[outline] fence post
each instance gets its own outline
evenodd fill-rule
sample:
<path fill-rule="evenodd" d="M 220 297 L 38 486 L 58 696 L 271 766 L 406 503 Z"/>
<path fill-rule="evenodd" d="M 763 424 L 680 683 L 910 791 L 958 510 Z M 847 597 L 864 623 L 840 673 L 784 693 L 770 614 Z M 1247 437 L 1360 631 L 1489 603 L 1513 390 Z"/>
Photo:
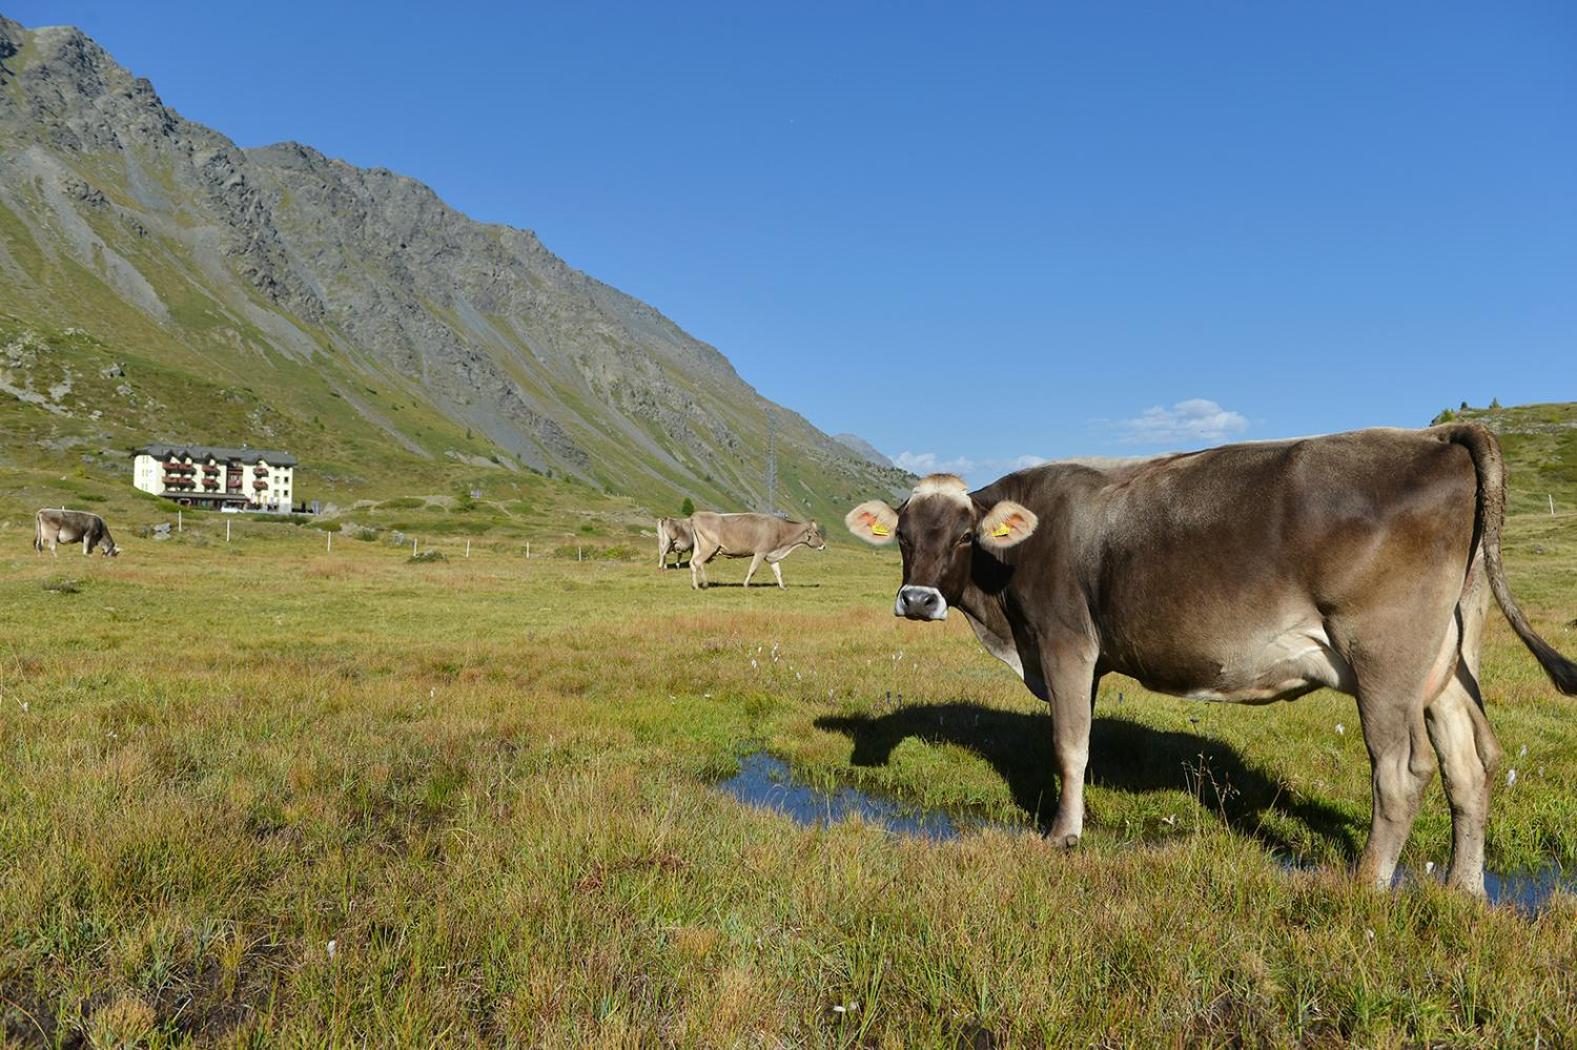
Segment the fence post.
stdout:
<path fill-rule="evenodd" d="M 327 532 L 327 550 L 330 554 L 332 551 L 332 544 L 333 532 Z"/>
<path fill-rule="evenodd" d="M 1553 494 L 1547 494 L 1547 498 L 1549 502 L 1549 510 L 1551 516 L 1555 516 L 1555 507 L 1553 501 Z"/>
<path fill-rule="evenodd" d="M 413 557 L 417 555 L 418 551 L 418 540 L 413 536 Z"/>
<path fill-rule="evenodd" d="M 231 542 L 231 521 L 227 519 L 226 522 L 226 543 Z"/>
<path fill-rule="evenodd" d="M 582 550 L 581 545 L 577 544 L 577 562 L 582 561 Z"/>
<path fill-rule="evenodd" d="M 526 556 L 527 560 L 530 560 L 531 554 L 531 547 L 529 539 L 526 543 Z"/>
<path fill-rule="evenodd" d="M 178 532 L 184 532 L 183 523 L 183 512 L 178 509 Z"/>
<path fill-rule="evenodd" d="M 466 542 L 465 558 L 469 559 L 471 544 L 471 540 L 468 538 Z"/>

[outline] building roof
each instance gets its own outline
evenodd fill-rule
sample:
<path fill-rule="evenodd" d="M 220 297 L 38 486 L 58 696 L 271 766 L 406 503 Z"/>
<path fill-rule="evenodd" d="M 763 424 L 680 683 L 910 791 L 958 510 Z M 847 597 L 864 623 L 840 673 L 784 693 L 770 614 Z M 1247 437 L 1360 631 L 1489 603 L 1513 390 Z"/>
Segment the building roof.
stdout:
<path fill-rule="evenodd" d="M 136 454 L 147 454 L 159 459 L 165 459 L 172 455 L 200 460 L 211 458 L 220 461 L 238 460 L 248 464 L 263 461 L 272 465 L 290 467 L 297 465 L 297 459 L 286 451 L 247 447 L 228 447 L 159 443 L 152 443 L 132 450 Z"/>

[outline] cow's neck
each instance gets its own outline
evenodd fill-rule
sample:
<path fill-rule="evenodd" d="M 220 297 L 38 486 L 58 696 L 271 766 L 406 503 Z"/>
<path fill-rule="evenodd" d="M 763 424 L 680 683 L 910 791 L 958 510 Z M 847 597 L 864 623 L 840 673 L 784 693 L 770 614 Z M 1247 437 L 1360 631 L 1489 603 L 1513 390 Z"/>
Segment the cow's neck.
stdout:
<path fill-rule="evenodd" d="M 988 591 L 972 581 L 966 587 L 955 606 L 965 617 L 984 648 L 1018 674 L 1032 692 L 1043 700 L 1050 698 L 1043 678 L 1040 654 L 1026 631 L 1015 632 L 1006 608 L 1007 594 L 1006 590 Z"/>

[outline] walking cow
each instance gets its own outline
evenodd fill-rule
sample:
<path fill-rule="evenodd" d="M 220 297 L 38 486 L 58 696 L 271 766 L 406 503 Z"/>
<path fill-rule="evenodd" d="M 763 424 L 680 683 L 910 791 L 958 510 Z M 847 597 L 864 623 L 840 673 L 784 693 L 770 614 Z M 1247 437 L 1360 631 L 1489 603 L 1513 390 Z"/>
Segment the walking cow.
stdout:
<path fill-rule="evenodd" d="M 1328 687 L 1354 696 L 1372 765 L 1372 831 L 1357 864 L 1362 880 L 1388 886 L 1438 756 L 1454 825 L 1450 883 L 1479 896 L 1484 893 L 1484 840 L 1490 783 L 1502 753 L 1484 713 L 1479 681 L 1481 642 L 1490 595 L 1562 694 L 1577 694 L 1577 667 L 1535 633 L 1509 591 L 1500 552 L 1506 474 L 1496 437 L 1475 423 L 1416 430 L 1369 430 L 1300 440 L 1237 445 L 1109 467 L 1050 464 L 1014 473 L 972 493 L 954 476 L 928 476 L 899 509 L 871 500 L 845 516 L 850 530 L 872 543 L 900 542 L 904 570 L 894 614 L 918 620 L 939 620 L 958 608 L 987 650 L 1019 674 L 1031 691 L 1051 704 L 1054 757 L 1062 785 L 1051 840 L 1071 847 L 1083 834 L 1083 791 L 1096 686 L 1106 672 L 1126 674 L 1152 690 L 1202 700 L 1265 703 Z"/>
<path fill-rule="evenodd" d="M 105 556 L 112 557 L 118 556 L 119 552 L 104 521 L 99 515 L 88 512 L 47 508 L 38 510 L 35 516 L 35 551 L 41 554 L 47 546 L 52 555 L 58 557 L 57 543 L 83 543 L 83 555 L 90 555 L 94 549 L 101 548 Z"/>
<path fill-rule="evenodd" d="M 818 522 L 802 523 L 789 521 L 770 514 L 697 512 L 690 518 L 694 531 L 694 548 L 691 559 L 692 586 L 697 589 L 707 586 L 705 566 L 715 556 L 752 559 L 743 581 L 746 588 L 763 560 L 770 564 L 779 587 L 784 588 L 779 562 L 802 544 L 818 551 L 825 547 L 825 538 Z"/>

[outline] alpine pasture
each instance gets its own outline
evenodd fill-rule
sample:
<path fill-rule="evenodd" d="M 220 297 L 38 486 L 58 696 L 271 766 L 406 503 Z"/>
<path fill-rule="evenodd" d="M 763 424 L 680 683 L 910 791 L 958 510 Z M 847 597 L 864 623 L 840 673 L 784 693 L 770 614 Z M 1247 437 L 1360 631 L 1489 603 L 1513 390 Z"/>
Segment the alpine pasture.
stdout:
<path fill-rule="evenodd" d="M 388 509 L 444 559 L 419 562 L 382 532 L 340 533 L 243 516 L 189 514 L 167 542 L 138 534 L 175 517 L 167 506 L 88 479 L 11 472 L 0 534 L 0 750 L 3 755 L 0 996 L 12 1040 L 63 1045 L 346 1044 L 1017 1045 L 1087 1043 L 1382 1045 L 1557 1042 L 1577 1030 L 1577 898 L 1557 892 L 1537 911 L 1482 904 L 1437 887 L 1426 872 L 1449 855 L 1449 816 L 1437 780 L 1403 860 L 1414 878 L 1389 895 L 1354 886 L 1347 870 L 1368 825 L 1369 769 L 1351 700 L 1325 693 L 1259 709 L 1149 696 L 1124 679 L 1107 680 L 1098 701 L 1086 840 L 1069 854 L 1045 845 L 1035 829 L 1054 796 L 1046 711 L 959 623 L 912 625 L 890 615 L 897 556 L 841 543 L 795 555 L 789 589 L 737 587 L 744 565 L 720 566 L 707 593 L 651 563 L 655 537 L 590 538 L 569 523 L 532 547 L 506 527 L 455 531 L 452 521 L 505 508 L 401 501 Z M 1496 615 L 1484 658 L 1490 717 L 1508 754 L 1492 807 L 1488 863 L 1498 873 L 1577 869 L 1577 719 Z M 952 842 L 915 841 L 857 821 L 813 828 L 732 800 L 710 786 L 761 748 L 787 761 L 806 783 L 853 785 L 984 824 Z M 1577 651 L 1577 515 L 1521 512 L 1509 519 L 1506 559 L 1516 593 L 1554 645 Z M 95 496 L 124 549 L 119 560 L 32 554 L 31 505 L 52 485 Z"/>

